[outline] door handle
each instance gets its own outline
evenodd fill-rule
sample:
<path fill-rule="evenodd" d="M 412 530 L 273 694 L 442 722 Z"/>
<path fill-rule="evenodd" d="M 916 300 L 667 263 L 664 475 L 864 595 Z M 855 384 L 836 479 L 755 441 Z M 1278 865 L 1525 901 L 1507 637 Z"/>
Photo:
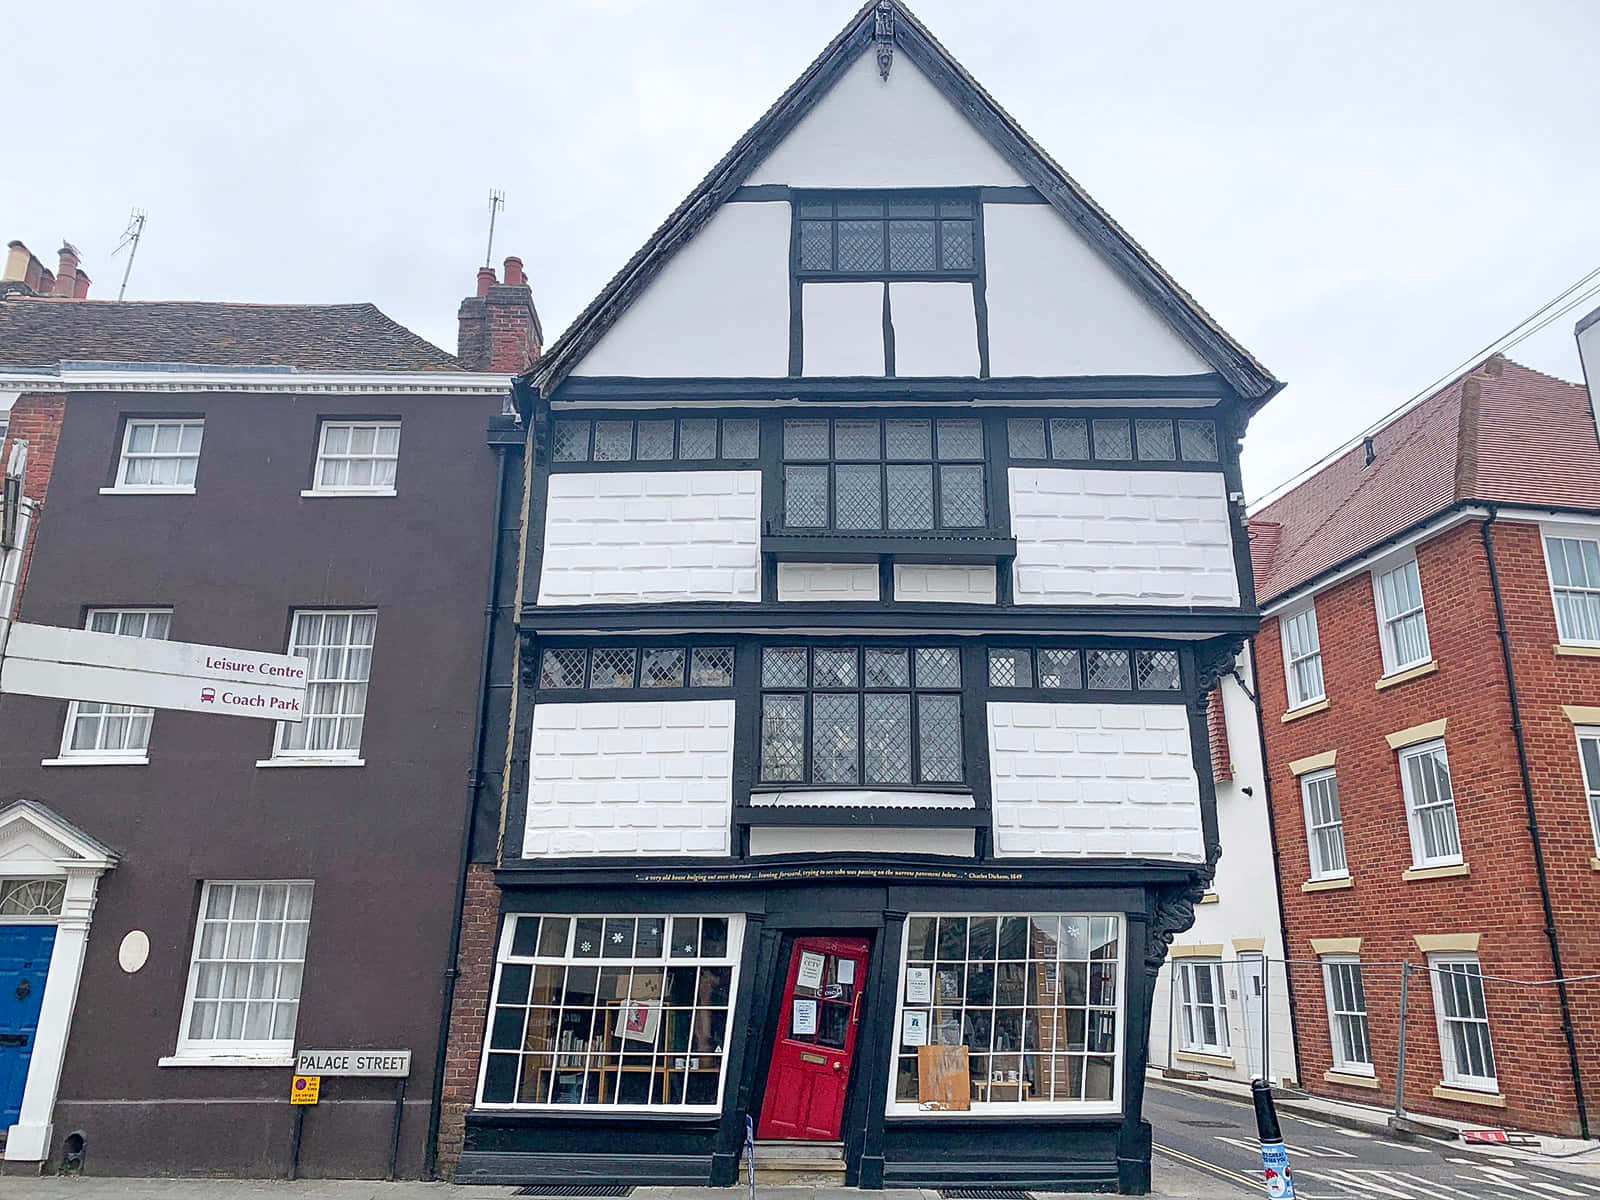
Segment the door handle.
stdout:
<path fill-rule="evenodd" d="M 26 1034 L 0 1034 L 0 1047 L 21 1047 L 26 1045 L 28 1039 Z"/>
<path fill-rule="evenodd" d="M 834 1061 L 832 1064 L 832 1069 L 836 1072 L 842 1070 L 842 1063 L 838 1061 Z"/>
<path fill-rule="evenodd" d="M 862 993 L 859 987 L 852 1003 L 851 1014 L 851 1024 L 854 1025 L 858 1023 L 859 1017 L 859 1010 Z"/>

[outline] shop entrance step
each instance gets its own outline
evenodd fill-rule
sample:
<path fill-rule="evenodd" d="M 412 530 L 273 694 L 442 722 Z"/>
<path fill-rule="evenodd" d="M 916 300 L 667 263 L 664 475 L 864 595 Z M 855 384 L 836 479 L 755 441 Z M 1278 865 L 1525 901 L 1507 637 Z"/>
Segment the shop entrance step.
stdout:
<path fill-rule="evenodd" d="M 767 1140 L 755 1142 L 755 1180 L 757 1184 L 799 1186 L 842 1186 L 846 1177 L 842 1142 L 831 1142 L 788 1140 Z M 745 1184 L 749 1182 L 748 1157 L 741 1160 L 739 1180 Z"/>

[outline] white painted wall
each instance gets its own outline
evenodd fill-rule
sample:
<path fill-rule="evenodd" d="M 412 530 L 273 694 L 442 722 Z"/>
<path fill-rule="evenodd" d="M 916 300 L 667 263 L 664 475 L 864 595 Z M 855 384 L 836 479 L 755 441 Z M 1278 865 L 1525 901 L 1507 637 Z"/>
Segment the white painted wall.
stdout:
<path fill-rule="evenodd" d="M 1021 186 L 1027 183 L 904 54 L 896 54 L 888 81 L 881 79 L 870 46 L 843 74 L 835 85 L 751 174 L 748 184 L 776 183 L 799 187 L 838 188 Z"/>
<path fill-rule="evenodd" d="M 802 290 L 803 333 L 802 370 L 805 376 L 884 376 L 886 371 L 884 348 L 883 311 L 883 282 L 825 282 L 806 284 Z M 782 372 L 787 375 L 787 358 Z"/>
<path fill-rule="evenodd" d="M 890 305 L 895 347 L 895 372 L 897 377 L 930 376 L 978 376 L 980 365 L 977 340 L 976 312 L 972 284 L 963 282 L 908 282 L 890 284 Z"/>
<path fill-rule="evenodd" d="M 654 603 L 703 600 L 760 601 L 760 475 L 758 471 L 698 471 L 555 473 L 550 476 L 538 605 L 561 606 L 600 603 Z"/>
<path fill-rule="evenodd" d="M 1266 979 L 1266 1068 L 1275 1081 L 1298 1078 L 1283 961 L 1285 957 L 1267 813 L 1261 746 L 1254 706 L 1236 680 L 1225 676 L 1221 685 L 1233 779 L 1216 782 L 1219 834 L 1223 851 L 1210 900 L 1197 906 L 1195 926 L 1174 940 L 1177 946 L 1218 945 L 1223 947 L 1231 1045 L 1234 1049 L 1234 1067 L 1172 1060 L 1171 1065 L 1243 1081 L 1250 1079 L 1247 1037 L 1262 1045 L 1260 1029 L 1246 1031 L 1235 942 L 1262 939 L 1262 952 L 1269 961 Z M 1150 1062 L 1153 1067 L 1168 1066 L 1169 1029 L 1179 1028 L 1171 1004 L 1172 963 L 1170 958 L 1158 974 L 1151 1026 Z M 1301 1003 L 1314 1006 L 1323 1004 L 1322 981 L 1317 967 L 1296 966 L 1294 984 L 1300 989 Z M 1248 681 L 1253 680 L 1247 650 L 1239 660 L 1240 673 Z M 1312 958 L 1309 948 L 1302 947 L 1298 959 Z M 1173 1051 L 1182 1048 L 1181 1034 L 1173 1039 Z"/>
<path fill-rule="evenodd" d="M 1589 326 L 1577 335 L 1581 365 L 1589 392 L 1592 412 L 1598 429 L 1600 426 L 1600 321 Z M 5 402 L 0 397 L 0 405 Z"/>
<path fill-rule="evenodd" d="M 895 563 L 893 570 L 895 600 L 909 602 L 977 603 L 992 604 L 996 603 L 996 568 L 991 566 Z"/>
<path fill-rule="evenodd" d="M 1239 595 L 1224 477 L 1217 473 L 1011 467 L 1008 480 L 1013 532 L 1019 547 L 1013 566 L 1016 604 L 1237 605 Z"/>
<path fill-rule="evenodd" d="M 1209 373 L 1213 368 L 1048 205 L 984 205 L 984 219 L 991 374 L 995 376 L 1042 376 L 1115 374 L 1176 375 Z"/>
<path fill-rule="evenodd" d="M 640 296 L 572 371 L 576 376 L 687 377 L 787 376 L 788 372 L 790 207 L 782 202 L 736 203 L 725 204 L 700 232 L 679 250 Z"/>
<path fill-rule="evenodd" d="M 732 699 L 538 704 L 533 715 L 529 800 L 523 844 L 524 858 L 554 858 L 588 855 L 725 855 L 730 852 L 734 703 Z"/>
<path fill-rule="evenodd" d="M 750 829 L 750 853 L 754 856 L 785 854 L 843 852 L 900 854 L 925 854 L 971 858 L 975 852 L 975 833 L 969 829 L 925 829 L 882 827 L 755 826 Z"/>
<path fill-rule="evenodd" d="M 879 572 L 876 563 L 853 563 L 837 564 L 823 563 L 779 562 L 777 572 L 777 592 L 779 601 L 876 601 L 879 597 Z"/>
<path fill-rule="evenodd" d="M 1003 857 L 1147 857 L 1188 862 L 1204 861 L 1198 781 L 1192 757 L 1186 708 L 1180 704 L 1129 704 L 990 702 L 987 709 L 995 853 Z"/>

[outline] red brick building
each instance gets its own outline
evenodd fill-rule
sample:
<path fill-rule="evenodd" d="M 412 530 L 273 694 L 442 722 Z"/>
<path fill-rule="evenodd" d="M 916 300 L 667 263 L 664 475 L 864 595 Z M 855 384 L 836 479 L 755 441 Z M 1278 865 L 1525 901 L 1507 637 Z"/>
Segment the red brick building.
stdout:
<path fill-rule="evenodd" d="M 1573 979 L 1600 972 L 1600 525 L 1600 446 L 1586 390 L 1495 356 L 1408 411 L 1260 511 L 1252 520 L 1252 550 L 1264 622 L 1256 647 L 1270 789 L 1292 971 L 1299 1060 L 1307 1087 L 1342 1099 L 1388 1104 L 1395 1086 L 1402 961 L 1419 968 L 1410 972 L 1404 1092 L 1407 1110 L 1477 1123 L 1589 1136 L 1600 1091 L 1600 981 Z"/>

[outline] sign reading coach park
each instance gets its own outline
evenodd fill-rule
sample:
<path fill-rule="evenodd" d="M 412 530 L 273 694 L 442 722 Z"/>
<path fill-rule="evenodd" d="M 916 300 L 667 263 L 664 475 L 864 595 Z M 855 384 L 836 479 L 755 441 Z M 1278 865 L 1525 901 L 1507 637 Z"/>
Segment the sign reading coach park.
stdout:
<path fill-rule="evenodd" d="M 299 722 L 303 719 L 310 662 L 305 658 L 16 622 L 12 625 L 0 669 L 0 693 L 8 693 Z"/>
<path fill-rule="evenodd" d="M 410 1070 L 411 1051 L 407 1049 L 358 1050 L 354 1049 L 330 1050 L 299 1050 L 296 1057 L 295 1074 L 305 1076 L 313 1075 L 336 1077 L 408 1077 Z"/>

